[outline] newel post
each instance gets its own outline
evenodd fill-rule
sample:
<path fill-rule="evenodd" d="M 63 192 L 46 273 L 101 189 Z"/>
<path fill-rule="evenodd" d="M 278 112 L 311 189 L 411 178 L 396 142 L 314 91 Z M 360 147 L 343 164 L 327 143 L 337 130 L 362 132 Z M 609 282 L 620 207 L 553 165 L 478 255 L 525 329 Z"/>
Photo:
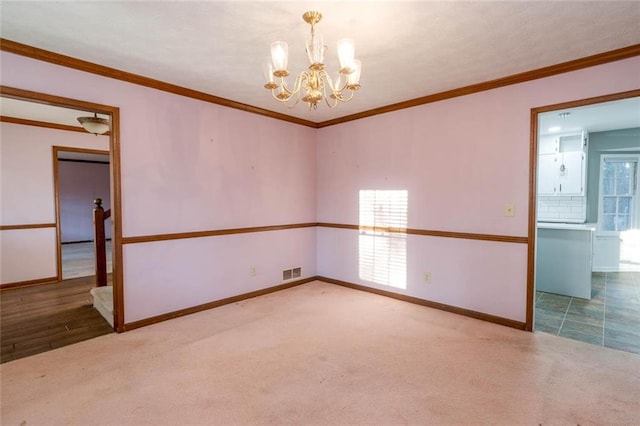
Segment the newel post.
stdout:
<path fill-rule="evenodd" d="M 106 252 L 105 225 L 104 227 L 105 213 L 102 204 L 102 199 L 97 197 L 94 201 L 93 217 L 94 229 L 95 264 L 96 278 L 96 282 L 97 286 L 107 286 Z"/>

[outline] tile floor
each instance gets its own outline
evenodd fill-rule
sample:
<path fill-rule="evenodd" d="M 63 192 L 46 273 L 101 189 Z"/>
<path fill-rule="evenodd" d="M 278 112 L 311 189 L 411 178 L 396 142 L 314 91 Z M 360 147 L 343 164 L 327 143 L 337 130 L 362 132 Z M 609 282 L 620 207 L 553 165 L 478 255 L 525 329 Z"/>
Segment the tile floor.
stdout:
<path fill-rule="evenodd" d="M 535 316 L 535 330 L 633 353 L 640 354 L 640 272 L 632 272 L 600 273 L 594 272 L 592 276 L 592 299 L 589 300 L 536 291 Z"/>

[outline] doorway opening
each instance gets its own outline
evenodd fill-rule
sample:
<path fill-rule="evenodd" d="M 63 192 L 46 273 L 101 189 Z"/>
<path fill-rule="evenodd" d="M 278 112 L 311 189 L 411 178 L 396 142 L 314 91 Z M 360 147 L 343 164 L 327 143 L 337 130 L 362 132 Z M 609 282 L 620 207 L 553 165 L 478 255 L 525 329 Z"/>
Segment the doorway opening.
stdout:
<path fill-rule="evenodd" d="M 94 200 L 100 199 L 105 210 L 110 208 L 110 164 L 108 151 L 53 146 L 55 199 L 56 203 L 56 222 L 59 228 L 58 248 L 61 278 L 68 279 L 96 275 L 96 255 L 93 218 Z M 107 273 L 112 273 L 111 237 L 112 230 L 109 222 L 105 228 Z"/>
<path fill-rule="evenodd" d="M 42 256 L 46 267 L 32 268 L 31 275 L 39 275 L 34 279 L 15 279 L 7 285 L 1 285 L 3 301 L 21 292 L 28 292 L 30 296 L 19 300 L 31 298 L 41 299 L 49 294 L 60 303 L 78 295 L 89 302 L 87 309 L 91 309 L 89 290 L 96 285 L 94 277 L 82 277 L 63 280 L 62 258 L 64 219 L 60 214 L 58 179 L 61 164 L 98 164 L 107 170 L 108 195 L 99 198 L 108 199 L 112 212 L 111 219 L 105 223 L 111 240 L 113 273 L 110 279 L 113 296 L 112 325 L 105 324 L 106 328 L 120 332 L 124 331 L 124 308 L 122 262 L 122 238 L 119 129 L 119 109 L 115 107 L 1 86 L 0 93 L 2 100 L 2 122 L 20 125 L 15 127 L 34 129 L 31 133 L 53 130 L 66 130 L 57 134 L 71 135 L 86 132 L 75 122 L 64 124 L 37 114 L 47 110 L 65 110 L 73 116 L 73 122 L 78 116 L 96 113 L 109 118 L 110 130 L 106 135 L 108 142 L 100 149 L 92 150 L 61 142 L 52 150 L 50 142 L 47 148 L 48 153 L 38 151 L 37 157 L 45 161 L 44 166 L 36 166 L 36 179 L 54 179 L 50 184 L 39 185 L 51 192 L 43 198 L 35 197 L 28 211 L 41 211 L 45 215 L 50 214 L 52 218 L 32 224 L 27 215 L 24 224 L 1 228 L 4 233 L 6 228 L 13 232 L 53 232 L 53 236 L 39 243 L 40 250 L 37 254 L 46 253 Z M 49 349 L 74 342 L 72 334 L 88 334 L 73 328 L 92 328 L 81 321 L 54 331 L 58 333 L 56 342 L 49 344 Z M 3 320 L 3 363 L 5 359 L 5 345 L 11 332 L 4 329 L 7 322 Z M 47 305 L 47 310 L 56 318 L 69 317 L 53 311 L 53 305 Z M 24 321 L 42 320 L 43 315 L 35 314 Z M 29 173 L 25 182 L 27 188 L 35 182 Z M 21 105 L 16 110 L 5 106 L 15 101 Z M 34 347 L 30 354 L 25 352 L 23 356 L 48 350 Z M 88 199 L 88 211 L 93 211 L 93 200 Z M 22 339 L 24 332 L 17 332 L 15 337 Z M 33 257 L 28 260 L 32 264 L 40 258 Z M 33 158 L 32 151 L 23 158 Z M 53 328 L 52 321 L 44 328 Z M 46 133 L 43 138 L 35 138 L 41 141 L 47 139 Z M 45 204 L 38 207 L 38 200 Z M 41 269 L 46 270 L 46 278 Z M 28 242 L 34 239 L 21 239 Z M 95 136 L 87 134 L 91 139 Z M 60 299 L 59 294 L 65 295 Z"/>
<path fill-rule="evenodd" d="M 532 109 L 531 170 L 531 198 L 529 232 L 529 282 L 527 327 L 532 330 L 634 353 L 640 354 L 640 248 L 638 237 L 640 230 L 640 204 L 638 194 L 640 183 L 637 162 L 640 157 L 640 90 Z"/>

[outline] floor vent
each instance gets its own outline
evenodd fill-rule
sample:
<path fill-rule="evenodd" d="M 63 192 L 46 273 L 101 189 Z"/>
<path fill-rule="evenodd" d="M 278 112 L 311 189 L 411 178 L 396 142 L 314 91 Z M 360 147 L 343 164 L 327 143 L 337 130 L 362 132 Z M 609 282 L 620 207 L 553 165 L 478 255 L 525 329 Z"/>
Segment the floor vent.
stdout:
<path fill-rule="evenodd" d="M 302 276 L 301 269 L 301 267 L 296 267 L 289 269 L 283 270 L 283 281 L 299 278 Z"/>
<path fill-rule="evenodd" d="M 290 269 L 286 269 L 288 270 L 283 270 L 283 280 L 288 280 L 292 279 L 292 270 Z"/>

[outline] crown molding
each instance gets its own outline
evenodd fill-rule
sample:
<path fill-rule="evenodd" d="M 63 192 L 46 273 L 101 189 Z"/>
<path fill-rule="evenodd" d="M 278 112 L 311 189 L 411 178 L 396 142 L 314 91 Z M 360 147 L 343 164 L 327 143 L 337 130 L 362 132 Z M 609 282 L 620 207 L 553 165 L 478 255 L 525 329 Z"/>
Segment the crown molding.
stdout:
<path fill-rule="evenodd" d="M 549 66 L 485 82 L 475 84 L 438 93 L 378 108 L 339 118 L 318 123 L 318 128 L 326 127 L 377 115 L 435 102 L 476 93 L 556 75 L 633 57 L 640 56 L 640 43 L 622 48 Z"/>
<path fill-rule="evenodd" d="M 128 72 L 90 62 L 5 39 L 0 37 L 0 50 L 42 61 L 98 75 L 123 81 L 203 101 L 249 112 L 293 123 L 315 128 L 317 124 L 313 122 L 226 99 L 202 92 Z"/>
<path fill-rule="evenodd" d="M 0 37 L 0 50 L 66 67 L 155 89 L 261 115 L 313 128 L 322 128 L 377 115 L 462 96 L 481 92 L 573 71 L 633 57 L 640 56 L 640 44 L 633 45 L 517 74 L 485 82 L 474 84 L 405 101 L 318 123 L 252 106 L 150 78 L 34 47 L 6 39 Z"/>

